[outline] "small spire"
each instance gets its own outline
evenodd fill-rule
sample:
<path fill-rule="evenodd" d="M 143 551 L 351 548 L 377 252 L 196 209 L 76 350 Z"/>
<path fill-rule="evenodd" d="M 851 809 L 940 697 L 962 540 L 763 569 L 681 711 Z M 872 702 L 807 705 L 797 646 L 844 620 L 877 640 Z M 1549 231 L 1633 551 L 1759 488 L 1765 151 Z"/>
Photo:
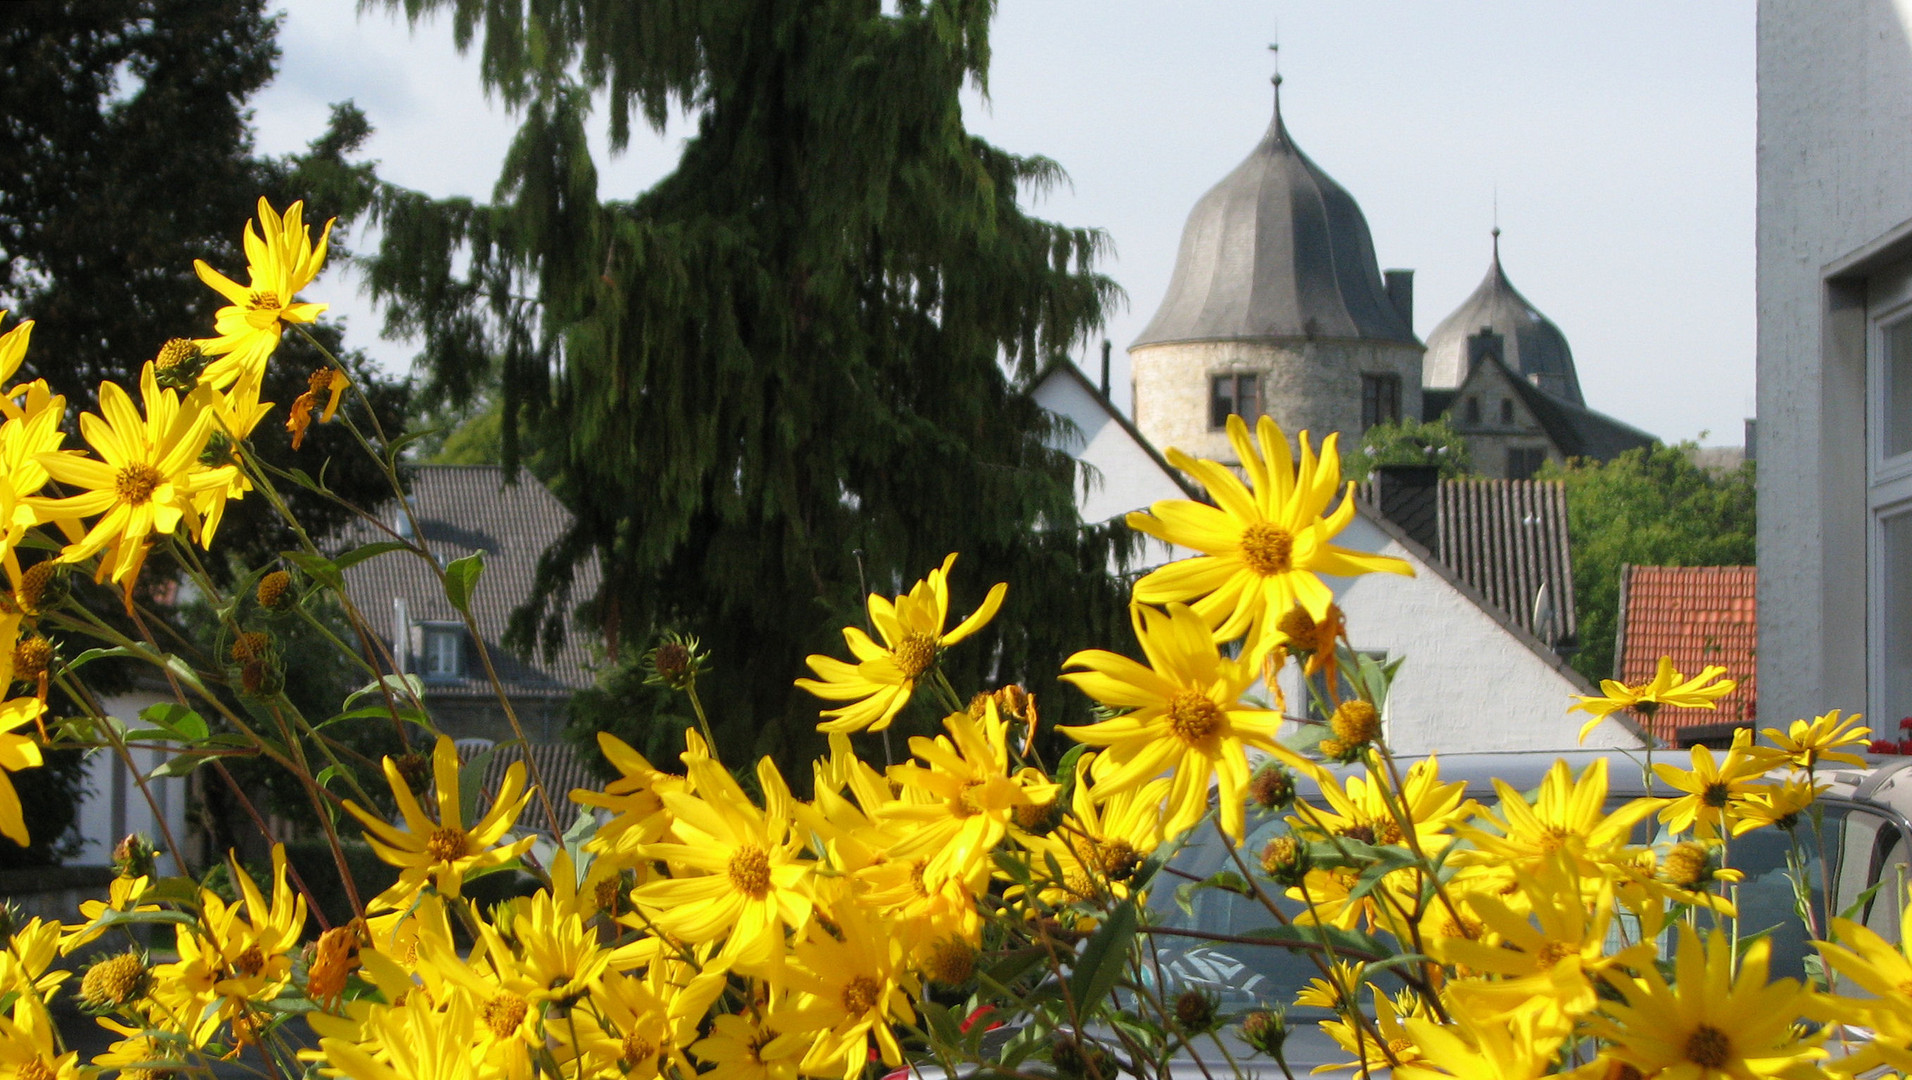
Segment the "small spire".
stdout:
<path fill-rule="evenodd" d="M 1497 265 L 1499 260 L 1498 241 L 1502 231 L 1496 223 L 1490 231 L 1493 249 L 1492 254 L 1493 262 Z"/>
<path fill-rule="evenodd" d="M 1272 43 L 1267 46 L 1273 57 L 1274 72 L 1271 76 L 1270 82 L 1275 89 L 1275 103 L 1276 111 L 1279 112 L 1279 90 L 1283 80 L 1279 70 L 1279 43 Z"/>

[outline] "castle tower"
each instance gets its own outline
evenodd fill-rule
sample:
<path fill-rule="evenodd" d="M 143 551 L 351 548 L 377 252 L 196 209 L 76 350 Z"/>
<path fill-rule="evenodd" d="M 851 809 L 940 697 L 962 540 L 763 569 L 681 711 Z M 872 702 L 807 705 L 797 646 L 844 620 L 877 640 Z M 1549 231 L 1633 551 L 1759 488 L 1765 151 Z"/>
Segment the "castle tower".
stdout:
<path fill-rule="evenodd" d="M 1295 146 L 1281 117 L 1277 75 L 1274 117 L 1265 137 L 1244 162 L 1201 198 L 1189 214 L 1168 292 L 1154 318 L 1130 347 L 1135 424 L 1153 444 L 1232 463 L 1235 456 L 1223 432 L 1227 414 L 1271 415 L 1290 435 L 1307 428 L 1317 440 L 1334 430 L 1353 440 L 1375 421 L 1422 416 L 1422 347 L 1411 329 L 1412 271 L 1390 271 L 1384 285 L 1365 218 L 1353 198 Z"/>
<path fill-rule="evenodd" d="M 1510 285 L 1498 255 L 1499 227 L 1492 229 L 1493 253 L 1487 274 L 1476 290 L 1429 334 L 1423 368 L 1424 384 L 1428 389 L 1455 389 L 1465 382 L 1471 370 L 1469 340 L 1490 333 L 1500 338 L 1499 358 L 1511 372 L 1552 395 L 1576 405 L 1584 406 L 1571 351 L 1563 332 Z"/>

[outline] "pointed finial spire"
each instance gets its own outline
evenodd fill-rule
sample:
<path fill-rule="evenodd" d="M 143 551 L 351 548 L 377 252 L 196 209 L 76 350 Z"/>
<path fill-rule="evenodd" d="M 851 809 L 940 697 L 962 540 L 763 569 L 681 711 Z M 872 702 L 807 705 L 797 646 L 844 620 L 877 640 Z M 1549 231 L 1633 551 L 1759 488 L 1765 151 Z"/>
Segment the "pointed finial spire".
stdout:
<path fill-rule="evenodd" d="M 1493 263 L 1497 266 L 1499 261 L 1498 246 L 1498 241 L 1501 234 L 1501 230 L 1498 224 L 1498 189 L 1496 184 L 1493 189 L 1493 220 L 1491 232 L 1493 251 Z"/>
<path fill-rule="evenodd" d="M 1275 89 L 1275 103 L 1278 112 L 1279 106 L 1279 90 L 1283 80 L 1279 70 L 1279 43 L 1269 43 L 1268 48 L 1273 56 L 1274 71 L 1270 80 Z"/>
<path fill-rule="evenodd" d="M 1498 246 L 1498 241 L 1501 234 L 1501 230 L 1497 224 L 1491 230 L 1492 243 L 1493 247 L 1492 253 L 1493 261 L 1497 264 L 1499 259 Z"/>

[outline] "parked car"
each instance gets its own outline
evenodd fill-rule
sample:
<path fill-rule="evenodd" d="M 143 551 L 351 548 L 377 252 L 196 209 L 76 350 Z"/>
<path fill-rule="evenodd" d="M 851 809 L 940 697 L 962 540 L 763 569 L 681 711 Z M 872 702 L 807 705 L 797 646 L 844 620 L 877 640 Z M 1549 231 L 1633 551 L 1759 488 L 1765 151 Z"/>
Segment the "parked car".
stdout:
<path fill-rule="evenodd" d="M 1912 757 L 1874 757 L 1866 768 L 1820 768 L 1817 778 L 1832 787 L 1823 795 L 1824 859 L 1833 864 L 1830 874 L 1822 873 L 1820 844 L 1804 844 L 1814 882 L 1831 881 L 1833 911 L 1844 911 L 1877 883 L 1885 884 L 1859 906 L 1856 918 L 1890 942 L 1898 942 L 1912 840 Z M 1228 1012 L 1287 1005 L 1320 969 L 1306 956 L 1280 948 L 1208 942 L 1157 935 L 1155 942 L 1168 991 L 1198 988 L 1214 994 Z M 1773 976 L 1801 976 L 1812 947 L 1795 911 L 1793 886 L 1786 875 L 1789 838 L 1778 829 L 1763 829 L 1732 839 L 1731 865 L 1745 874 L 1736 894 L 1744 933 L 1771 929 Z M 1229 853 L 1213 830 L 1198 830 L 1158 879 L 1149 903 L 1161 925 L 1239 937 L 1275 924 L 1261 902 L 1219 889 L 1202 889 L 1189 897 L 1186 911 L 1177 903 L 1175 881 L 1202 880 L 1233 865 Z M 1441 780 L 1466 782 L 1466 795 L 1491 806 L 1500 799 L 1491 782 L 1497 777 L 1521 792 L 1536 789 L 1555 761 L 1564 758 L 1577 775 L 1599 757 L 1609 760 L 1609 810 L 1648 794 L 1668 794 L 1663 782 L 1650 792 L 1644 782 L 1643 751 L 1457 754 L 1438 758 Z M 1318 1065 L 1347 1061 L 1348 1055 L 1316 1026 L 1330 1015 L 1322 1010 L 1290 1009 L 1291 1034 L 1286 1055 L 1297 1076 Z M 1279 813 L 1253 823 L 1242 851 L 1258 853 L 1269 839 L 1287 829 Z M 1635 842 L 1654 842 L 1658 821 L 1650 816 L 1638 827 Z M 1304 778 L 1297 794 L 1320 805 L 1317 788 Z M 1264 1057 L 1253 1070 L 1268 1077 L 1280 1074 Z M 1684 763 L 1683 753 L 1658 751 L 1655 760 Z M 1300 911 L 1299 904 L 1280 898 L 1288 911 Z M 1187 1075 L 1202 1075 L 1191 1061 Z"/>

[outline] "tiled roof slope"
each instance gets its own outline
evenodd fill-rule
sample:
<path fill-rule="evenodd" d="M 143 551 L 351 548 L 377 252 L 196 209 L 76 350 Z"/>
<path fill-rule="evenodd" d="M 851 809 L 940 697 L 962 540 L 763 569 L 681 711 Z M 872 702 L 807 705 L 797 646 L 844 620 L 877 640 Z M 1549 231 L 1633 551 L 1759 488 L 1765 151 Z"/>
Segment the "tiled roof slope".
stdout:
<path fill-rule="evenodd" d="M 1691 678 L 1709 665 L 1723 665 L 1739 685 L 1735 691 L 1716 701 L 1717 709 L 1663 709 L 1652 722 L 1653 734 L 1670 743 L 1682 727 L 1729 723 L 1752 723 L 1756 717 L 1756 567 L 1747 566 L 1721 567 L 1623 567 L 1618 648 L 1618 680 L 1632 685 L 1653 679 L 1661 655 L 1671 656 L 1675 669 Z"/>
<path fill-rule="evenodd" d="M 1431 467 L 1420 480 L 1410 479 L 1419 469 L 1405 471 L 1406 484 L 1384 494 L 1372 481 L 1361 488 L 1361 497 L 1388 516 L 1510 622 L 1552 646 L 1566 642 L 1581 632 L 1574 611 L 1572 548 L 1567 539 L 1567 490 L 1558 480 L 1435 480 Z M 1545 584 L 1554 619 L 1552 628 L 1534 626 L 1534 606 Z"/>
<path fill-rule="evenodd" d="M 511 612 L 531 595 L 536 566 L 542 552 L 570 526 L 573 516 L 535 477 L 523 472 L 515 484 L 507 484 L 501 467 L 429 465 L 415 467 L 410 495 L 422 537 L 441 564 L 483 550 L 485 567 L 472 600 L 472 614 L 502 681 L 513 696 L 562 697 L 591 684 L 586 636 L 573 629 L 553 661 L 516 656 L 500 643 Z M 349 567 L 345 574 L 348 590 L 376 632 L 390 640 L 394 596 L 405 598 L 411 623 L 459 622 L 435 577 L 415 554 L 394 550 Z M 488 697 L 492 688 L 475 660 L 467 666 L 473 678 L 431 681 L 428 690 L 433 695 Z M 367 524 L 357 523 L 335 540 L 339 551 L 391 537 Z M 594 563 L 580 568 L 573 589 L 573 598 L 590 597 L 599 586 L 599 569 Z M 396 502 L 381 507 L 377 514 L 388 523 L 396 521 Z"/>

